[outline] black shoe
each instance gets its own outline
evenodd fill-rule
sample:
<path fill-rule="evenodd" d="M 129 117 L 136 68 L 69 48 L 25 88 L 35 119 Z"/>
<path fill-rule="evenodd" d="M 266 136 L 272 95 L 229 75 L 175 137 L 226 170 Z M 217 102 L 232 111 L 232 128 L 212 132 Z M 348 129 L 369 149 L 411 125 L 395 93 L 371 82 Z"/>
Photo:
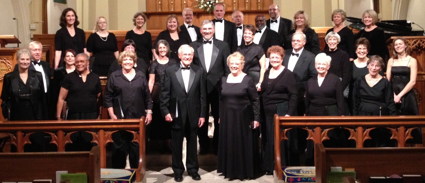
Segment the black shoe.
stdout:
<path fill-rule="evenodd" d="M 197 180 L 195 181 L 201 180 L 201 179 L 200 175 L 196 172 L 192 173 L 189 173 L 189 174 L 192 178 L 193 180 Z"/>
<path fill-rule="evenodd" d="M 182 182 L 183 180 L 183 179 L 182 175 L 175 175 L 174 178 L 175 181 L 178 182 Z"/>

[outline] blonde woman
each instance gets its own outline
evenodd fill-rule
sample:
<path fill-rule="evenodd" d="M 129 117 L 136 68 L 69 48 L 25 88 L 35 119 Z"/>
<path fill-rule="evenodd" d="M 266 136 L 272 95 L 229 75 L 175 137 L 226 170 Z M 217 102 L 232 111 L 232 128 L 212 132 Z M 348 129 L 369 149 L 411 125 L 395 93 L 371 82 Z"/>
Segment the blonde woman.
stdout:
<path fill-rule="evenodd" d="M 94 73 L 100 76 L 107 76 L 109 69 L 113 62 L 115 62 L 118 57 L 117 39 L 115 35 L 107 30 L 107 19 L 102 16 L 97 18 L 94 32 L 89 37 L 87 41 L 87 49 L 90 55 L 90 56 L 94 57 L 94 60 L 90 67 Z"/>
<path fill-rule="evenodd" d="M 302 10 L 295 12 L 293 23 L 293 28 L 289 33 L 291 36 L 289 36 L 287 41 L 286 44 L 292 48 L 291 44 L 291 40 L 292 36 L 295 32 L 301 32 L 305 34 L 306 36 L 306 43 L 304 47 L 307 50 L 315 54 L 315 55 L 319 53 L 320 52 L 319 41 L 317 33 L 309 26 L 309 20 L 307 14 Z"/>

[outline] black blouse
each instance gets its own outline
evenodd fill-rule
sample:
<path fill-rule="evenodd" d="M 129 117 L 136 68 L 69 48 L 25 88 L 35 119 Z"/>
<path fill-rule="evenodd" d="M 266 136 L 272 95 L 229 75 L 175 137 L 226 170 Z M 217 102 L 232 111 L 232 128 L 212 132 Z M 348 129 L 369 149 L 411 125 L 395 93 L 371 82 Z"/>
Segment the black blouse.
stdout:
<path fill-rule="evenodd" d="M 292 72 L 285 68 L 275 79 L 269 79 L 270 70 L 267 70 L 264 75 L 264 79 L 261 85 L 262 93 L 261 91 L 262 103 L 263 106 L 269 105 L 273 105 L 287 101 L 288 103 L 288 110 L 287 114 L 292 115 L 297 115 L 297 88 L 295 76 Z"/>
<path fill-rule="evenodd" d="M 180 46 L 184 44 L 188 44 L 192 41 L 187 39 L 187 38 L 181 31 L 178 33 L 179 39 L 175 40 L 172 39 L 170 34 L 168 30 L 163 30 L 165 31 L 160 32 L 155 42 L 155 46 L 156 45 L 158 41 L 162 39 L 167 41 L 169 43 L 170 47 L 170 54 L 169 58 L 171 58 L 175 60 L 179 60 L 178 55 L 178 53 L 177 53 Z"/>
<path fill-rule="evenodd" d="M 343 89 L 345 89 L 349 84 L 351 80 L 352 76 L 352 64 L 349 60 L 349 58 L 348 54 L 344 51 L 340 49 L 334 50 L 336 51 L 329 51 L 329 49 L 324 52 L 332 58 L 329 70 L 329 72 L 334 74 L 338 76 L 338 77 L 342 79 L 342 83 L 341 84 Z"/>
<path fill-rule="evenodd" d="M 348 53 L 350 58 L 355 58 L 354 37 L 354 35 L 351 29 L 346 26 L 338 32 L 336 33 L 340 36 L 341 40 L 339 44 L 338 43 L 338 48 L 343 50 L 347 52 Z M 335 29 L 331 28 L 325 33 L 327 34 Z M 327 50 L 329 49 L 327 44 L 325 44 L 325 48 L 323 49 Z"/>
<path fill-rule="evenodd" d="M 62 83 L 62 87 L 68 90 L 68 94 L 66 99 L 70 114 L 75 113 L 85 113 L 98 112 L 98 95 L 101 91 L 101 87 L 100 83 L 99 76 L 91 72 L 87 75 L 86 82 L 84 82 L 77 71 L 72 72 L 66 75 Z"/>
<path fill-rule="evenodd" d="M 359 31 L 355 38 L 356 40 L 361 37 L 364 37 L 368 39 L 370 43 L 370 48 L 369 55 L 378 55 L 382 57 L 384 61 L 388 60 L 389 56 L 389 54 L 386 43 L 387 38 L 386 37 L 383 30 L 380 28 L 378 27 L 368 32 L 363 29 L 364 30 Z"/>
<path fill-rule="evenodd" d="M 85 34 L 83 30 L 79 28 L 75 27 L 75 35 L 72 37 L 69 33 L 66 27 L 63 27 L 57 31 L 55 35 L 55 50 L 60 51 L 62 51 L 61 59 L 65 56 L 65 51 L 68 49 L 73 49 L 78 55 L 78 53 L 82 53 L 84 52 L 84 48 L 86 48 L 86 44 Z"/>
<path fill-rule="evenodd" d="M 136 46 L 136 51 L 138 59 L 139 58 L 143 58 L 143 59 L 147 64 L 149 66 L 152 59 L 152 38 L 150 32 L 146 31 L 142 34 L 137 34 L 132 30 L 131 30 L 126 33 L 125 39 L 131 39 L 135 42 Z"/>
<path fill-rule="evenodd" d="M 323 81 L 321 86 L 318 85 L 318 80 L 316 76 L 308 80 L 307 84 L 306 93 L 306 104 L 308 110 L 309 106 L 312 105 L 318 107 L 324 107 L 330 105 L 337 105 L 338 110 L 338 114 L 340 115 L 344 114 L 344 99 L 343 92 L 341 84 L 339 77 L 334 74 L 328 72 Z M 314 111 L 307 111 L 307 114 L 308 114 Z"/>
<path fill-rule="evenodd" d="M 113 107 L 115 115 L 120 119 L 125 118 L 127 119 L 132 118 L 139 118 L 145 115 L 145 110 L 152 109 L 152 102 L 146 78 L 144 74 L 140 71 L 136 69 L 136 75 L 131 81 L 126 78 L 122 72 L 122 70 L 117 70 L 109 76 L 105 92 L 104 99 L 104 103 L 105 107 Z"/>

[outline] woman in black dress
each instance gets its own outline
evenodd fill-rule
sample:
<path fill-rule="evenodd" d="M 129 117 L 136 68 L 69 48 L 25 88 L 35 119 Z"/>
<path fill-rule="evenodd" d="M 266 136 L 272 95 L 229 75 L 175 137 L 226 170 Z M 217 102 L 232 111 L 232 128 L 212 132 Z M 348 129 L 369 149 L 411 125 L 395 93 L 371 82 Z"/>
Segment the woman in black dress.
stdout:
<path fill-rule="evenodd" d="M 70 8 L 66 8 L 62 13 L 60 17 L 60 23 L 61 29 L 58 30 L 55 35 L 55 56 L 54 69 L 57 69 L 60 65 L 62 66 L 64 62 L 61 62 L 65 55 L 63 52 L 66 50 L 70 49 L 74 50 L 77 54 L 80 53 L 86 52 L 85 38 L 85 34 L 83 30 L 77 27 L 79 24 L 78 17 L 74 9 Z"/>
<path fill-rule="evenodd" d="M 162 140 L 171 138 L 171 123 L 165 121 L 163 116 L 161 115 L 160 106 L 159 96 L 161 91 L 161 87 L 165 72 L 165 71 L 169 66 L 178 63 L 175 60 L 168 57 L 170 52 L 169 45 L 166 40 L 158 40 L 156 47 L 156 51 L 159 59 L 154 60 L 149 70 L 149 90 L 151 94 L 153 102 L 153 109 L 154 113 L 153 120 L 153 124 L 149 126 L 150 130 L 149 137 L 155 139 L 162 139 Z"/>
<path fill-rule="evenodd" d="M 145 121 L 146 125 L 150 123 L 152 119 L 152 101 L 149 92 L 148 86 L 145 75 L 140 71 L 134 69 L 136 58 L 136 54 L 131 51 L 125 51 L 120 54 L 119 59 L 122 69 L 113 72 L 109 75 L 105 91 L 104 100 L 105 106 L 111 119 L 126 119 L 139 118 L 146 116 Z M 131 168 L 138 168 L 138 145 L 132 143 L 133 135 L 125 131 L 119 131 L 111 135 L 114 141 L 114 147 L 112 155 L 112 168 L 124 168 L 127 155 L 129 155 Z"/>
<path fill-rule="evenodd" d="M 382 115 L 395 115 L 396 113 L 393 96 L 392 88 L 388 80 L 381 75 L 380 73 L 384 67 L 384 63 L 381 57 L 373 54 L 368 62 L 367 66 L 368 70 L 368 74 L 364 76 L 359 78 L 354 82 L 353 93 L 353 115 L 381 116 Z"/>
<path fill-rule="evenodd" d="M 262 124 L 263 152 L 263 169 L 267 175 L 272 175 L 274 168 L 274 115 L 277 114 L 283 116 L 291 116 L 297 114 L 297 88 L 295 76 L 294 74 L 282 65 L 284 54 L 283 48 L 279 46 L 273 46 L 268 49 L 267 54 L 270 62 L 271 68 L 265 72 L 263 81 L 261 84 L 261 88 L 262 108 L 264 112 L 263 118 L 264 122 Z"/>
<path fill-rule="evenodd" d="M 292 48 L 291 44 L 292 34 L 296 32 L 303 32 L 306 36 L 306 43 L 304 47 L 307 50 L 317 55 L 320 51 L 319 39 L 317 34 L 313 29 L 309 27 L 309 23 L 307 14 L 302 10 L 295 12 L 293 24 L 293 28 L 289 33 L 288 39 L 286 41 L 285 45 L 288 45 L 289 47 L 288 49 Z"/>
<path fill-rule="evenodd" d="M 64 63 L 65 63 L 64 67 L 60 67 L 54 71 L 53 79 L 51 81 L 50 88 L 51 92 L 50 93 L 52 96 L 52 103 L 51 105 L 55 106 L 55 110 L 62 82 L 66 75 L 75 71 L 75 60 L 76 52 L 70 49 L 65 51 Z"/>
<path fill-rule="evenodd" d="M 392 88 L 390 83 L 387 79 L 380 75 L 380 73 L 384 67 L 383 59 L 380 56 L 374 55 L 371 56 L 367 66 L 368 70 L 368 74 L 364 76 L 357 79 L 354 84 L 353 90 L 353 115 L 372 116 L 392 115 L 396 115 L 396 111 L 394 103 L 393 94 Z M 394 140 L 389 140 L 391 136 L 391 131 L 385 128 L 376 128 L 369 133 L 372 139 L 365 141 L 365 147 L 382 147 L 395 146 L 396 144 Z"/>
<path fill-rule="evenodd" d="M 414 87 L 416 83 L 417 73 L 418 67 L 417 60 L 409 55 L 410 51 L 408 46 L 406 42 L 403 38 L 398 38 L 393 40 L 394 52 L 393 56 L 388 62 L 386 74 L 387 78 L 391 83 L 393 88 L 394 94 L 394 101 L 396 104 L 397 112 L 401 115 L 418 115 L 419 113 L 417 100 L 414 91 Z"/>
<path fill-rule="evenodd" d="M 244 56 L 236 52 L 227 57 L 227 64 L 230 70 L 230 74 L 226 77 L 222 78 L 220 105 L 220 125 L 219 134 L 218 157 L 218 168 L 217 172 L 223 174 L 225 178 L 242 180 L 255 178 L 257 165 L 259 158 L 255 156 L 257 150 L 255 144 L 258 140 L 253 131 L 258 128 L 260 124 L 259 103 L 259 99 L 255 85 L 251 78 L 242 72 L 244 63 Z"/>
<path fill-rule="evenodd" d="M 360 39 L 356 40 L 355 49 L 356 56 L 357 58 L 353 60 L 352 65 L 352 77 L 349 86 L 349 101 L 350 111 L 353 116 L 354 114 L 352 106 L 353 107 L 354 106 L 353 99 L 353 88 L 355 81 L 369 73 L 367 66 L 369 61 L 368 52 L 370 50 L 370 46 L 369 41 L 365 38 L 358 38 Z"/>
<path fill-rule="evenodd" d="M 243 34 L 244 44 L 243 44 L 237 48 L 237 51 L 241 53 L 245 58 L 245 62 L 243 72 L 247 74 L 253 79 L 254 83 L 256 83 L 257 88 L 259 88 L 261 83 L 263 79 L 264 73 L 266 69 L 265 63 L 266 63 L 264 51 L 263 51 L 262 47 L 254 43 L 253 42 L 254 37 L 256 30 L 254 26 L 252 25 L 246 25 L 244 28 Z"/>
<path fill-rule="evenodd" d="M 134 41 L 136 45 L 135 48 L 136 48 L 137 58 L 141 58 L 145 61 L 147 66 L 150 66 L 150 62 L 152 59 L 152 38 L 150 32 L 146 31 L 143 27 L 147 20 L 147 16 L 142 12 L 137 12 L 133 17 L 133 23 L 135 27 L 131 30 L 126 33 L 125 40 L 130 39 Z"/>
<path fill-rule="evenodd" d="M 30 57 L 31 55 L 29 50 L 25 49 L 20 49 L 16 54 L 18 64 L 16 66 L 18 68 L 4 76 L 2 93 L 1 96 L 3 117 L 7 120 L 13 121 L 16 120 L 46 120 L 47 118 L 45 112 L 47 105 L 45 102 L 45 98 L 43 82 L 41 73 L 29 69 L 31 62 Z"/>
<path fill-rule="evenodd" d="M 377 13 L 373 10 L 367 10 L 363 12 L 362 17 L 362 22 L 364 23 L 365 27 L 365 28 L 359 31 L 355 37 L 355 39 L 357 39 L 361 37 L 364 37 L 368 39 L 371 45 L 369 53 L 371 55 L 377 55 L 381 56 L 384 60 L 384 61 L 388 60 L 389 54 L 386 43 L 386 38 L 383 30 L 376 25 L 378 21 L 378 17 Z"/>
<path fill-rule="evenodd" d="M 329 71 L 330 65 L 332 58 L 324 53 L 321 53 L 316 56 L 315 61 L 315 67 L 318 75 L 308 80 L 306 88 L 306 102 L 307 106 L 306 113 L 309 116 L 340 116 L 344 114 L 344 99 L 342 91 L 342 86 L 339 77 Z"/>
<path fill-rule="evenodd" d="M 90 67 L 92 71 L 96 74 L 100 76 L 107 76 L 110 67 L 113 62 L 116 62 L 118 55 L 117 40 L 114 33 L 109 32 L 107 29 L 107 21 L 105 17 L 101 16 L 96 20 L 96 25 L 95 32 L 90 35 L 87 41 L 87 50 L 92 57 L 94 57 L 93 62 Z"/>
<path fill-rule="evenodd" d="M 354 43 L 354 35 L 351 29 L 349 28 L 345 25 L 346 13 L 345 11 L 340 9 L 335 9 L 337 10 L 334 10 L 331 16 L 331 19 L 334 24 L 334 27 L 328 30 L 326 33 L 327 34 L 330 32 L 334 32 L 338 34 L 340 36 L 341 40 L 339 44 L 338 43 L 338 48 L 343 50 L 347 52 L 349 54 L 350 60 L 351 62 L 355 57 L 353 45 Z M 329 45 L 325 45 L 325 50 L 327 50 Z"/>
<path fill-rule="evenodd" d="M 175 60 L 177 61 L 179 60 L 177 51 L 181 45 L 191 43 L 191 42 L 190 38 L 188 38 L 179 30 L 179 26 L 178 19 L 176 15 L 172 14 L 173 15 L 169 15 L 166 21 L 166 30 L 160 32 L 156 40 L 156 44 L 158 44 L 158 41 L 164 39 L 162 40 L 166 40 L 169 43 L 170 47 L 170 58 Z M 154 56 L 154 59 L 159 59 L 154 47 L 152 51 Z"/>

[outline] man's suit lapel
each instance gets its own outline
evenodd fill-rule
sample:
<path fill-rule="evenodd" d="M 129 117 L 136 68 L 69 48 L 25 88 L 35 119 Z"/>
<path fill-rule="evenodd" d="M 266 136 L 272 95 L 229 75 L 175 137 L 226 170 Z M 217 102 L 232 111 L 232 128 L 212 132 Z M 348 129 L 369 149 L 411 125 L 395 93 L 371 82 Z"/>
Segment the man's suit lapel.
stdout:
<path fill-rule="evenodd" d="M 219 51 L 220 51 L 215 42 L 213 41 L 214 42 L 212 46 L 213 48 L 211 58 L 210 68 L 207 70 L 210 71 L 211 69 L 214 65 L 218 56 Z"/>
<path fill-rule="evenodd" d="M 287 51 L 284 57 L 283 64 L 286 68 L 288 65 L 288 64 L 290 57 L 291 52 L 289 51 Z M 291 50 L 292 52 L 292 49 Z"/>
<path fill-rule="evenodd" d="M 190 71 L 189 83 L 188 88 L 188 92 L 186 93 L 189 93 L 194 82 L 195 78 L 195 74 L 196 74 L 193 68 L 191 68 Z"/>
<path fill-rule="evenodd" d="M 278 33 L 281 34 L 284 32 L 284 26 L 285 28 L 284 22 L 282 18 L 280 18 L 279 23 Z"/>
<path fill-rule="evenodd" d="M 180 68 L 179 67 L 175 73 L 177 79 L 185 94 L 186 93 L 187 93 L 185 89 L 184 81 L 183 80 L 182 73 Z"/>
<path fill-rule="evenodd" d="M 203 46 L 202 40 L 200 43 L 201 44 L 197 49 L 198 54 L 199 56 L 199 60 L 203 68 L 206 70 L 205 60 Z"/>
<path fill-rule="evenodd" d="M 264 32 L 259 42 L 259 45 L 263 45 L 265 41 L 267 36 L 267 31 L 268 33 L 267 29 L 268 28 L 264 29 Z"/>
<path fill-rule="evenodd" d="M 181 31 L 185 36 L 189 36 L 190 39 L 190 35 L 185 25 L 183 24 L 180 29 L 181 29 Z"/>
<path fill-rule="evenodd" d="M 298 59 L 296 64 L 294 68 L 294 72 L 300 69 L 300 67 L 302 67 L 305 60 L 305 54 L 303 54 L 304 52 L 304 50 L 303 50 Z"/>

